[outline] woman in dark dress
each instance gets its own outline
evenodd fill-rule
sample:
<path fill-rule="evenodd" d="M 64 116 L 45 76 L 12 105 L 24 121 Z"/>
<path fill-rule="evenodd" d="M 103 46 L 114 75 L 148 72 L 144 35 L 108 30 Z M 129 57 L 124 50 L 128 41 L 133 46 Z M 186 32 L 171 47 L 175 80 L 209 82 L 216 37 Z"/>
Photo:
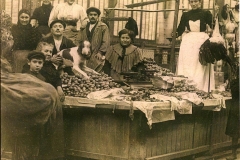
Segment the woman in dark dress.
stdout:
<path fill-rule="evenodd" d="M 13 51 L 14 50 L 34 50 L 36 47 L 38 43 L 41 38 L 41 36 L 40 32 L 37 31 L 37 29 L 33 28 L 30 23 L 30 13 L 28 10 L 24 9 L 23 9 L 19 11 L 18 16 L 18 20 L 17 25 L 12 26 L 12 34 L 14 41 Z"/>
<path fill-rule="evenodd" d="M 240 108 L 239 101 L 239 65 L 237 65 L 237 67 L 236 72 L 233 72 L 233 76 L 231 78 L 230 83 L 230 87 L 232 95 L 232 98 L 230 102 L 229 108 L 229 112 L 226 129 L 225 134 L 231 137 L 232 139 L 232 155 L 226 159 L 229 160 L 233 160 L 237 159 L 237 155 L 238 141 L 240 134 L 240 125 L 239 106 Z"/>
<path fill-rule="evenodd" d="M 13 60 L 13 66 L 14 72 L 20 73 L 23 66 L 27 61 L 27 58 L 26 58 L 29 52 L 30 51 L 35 49 L 38 43 L 42 36 L 41 35 L 36 28 L 33 28 L 30 23 L 30 13 L 28 10 L 24 9 L 23 9 L 19 11 L 18 16 L 18 20 L 17 25 L 12 26 L 12 34 L 14 42 L 13 49 L 13 54 L 12 52 Z"/>
<path fill-rule="evenodd" d="M 196 84 L 198 89 L 208 91 L 209 77 L 210 75 L 210 91 L 215 89 L 214 72 L 213 65 L 210 64 L 206 66 L 201 65 L 199 61 L 199 49 L 202 44 L 209 38 L 208 34 L 206 33 L 207 25 L 212 26 L 212 15 L 210 11 L 204 10 L 200 8 L 201 4 L 201 0 L 189 0 L 189 4 L 192 6 L 192 10 L 183 13 L 180 23 L 177 29 L 178 36 L 182 36 L 182 41 L 180 47 L 179 55 L 176 75 L 183 75 L 193 80 Z"/>

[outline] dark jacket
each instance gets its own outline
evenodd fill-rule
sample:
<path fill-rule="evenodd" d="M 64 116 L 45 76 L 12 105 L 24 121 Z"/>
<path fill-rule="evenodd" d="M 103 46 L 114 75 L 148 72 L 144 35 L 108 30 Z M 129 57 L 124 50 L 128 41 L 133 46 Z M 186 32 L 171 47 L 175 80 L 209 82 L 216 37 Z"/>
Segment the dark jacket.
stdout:
<path fill-rule="evenodd" d="M 200 32 L 205 32 L 206 30 L 206 24 L 208 24 L 212 29 L 212 16 L 211 12 L 207 10 L 197 9 L 195 10 L 191 10 L 187 12 L 183 12 L 180 22 L 177 29 L 178 35 L 179 36 L 181 36 L 187 28 L 187 30 L 191 31 L 191 29 L 189 25 L 189 21 L 193 21 L 200 20 Z"/>
<path fill-rule="evenodd" d="M 62 81 L 60 77 L 60 75 L 58 71 L 52 63 L 53 62 L 47 61 L 45 61 L 43 66 L 41 70 L 40 71 L 41 74 L 45 77 L 46 81 L 46 82 L 52 84 L 56 89 L 58 86 L 62 86 Z"/>
<path fill-rule="evenodd" d="M 30 68 L 28 64 L 26 64 L 23 66 L 22 73 L 27 73 L 31 74 L 40 79 L 48 83 L 49 83 L 56 88 L 58 87 L 56 86 L 62 86 L 62 81 L 60 77 L 60 75 L 58 71 L 52 63 L 53 62 L 47 61 L 45 61 L 43 66 L 38 75 L 33 74 L 30 70 Z"/>
<path fill-rule="evenodd" d="M 76 46 L 71 40 L 66 38 L 66 37 L 63 36 L 62 42 L 60 46 L 60 50 L 66 49 L 69 48 L 76 47 Z M 54 40 L 52 34 L 51 36 L 43 38 L 39 41 L 41 41 L 53 44 L 54 45 L 53 52 L 52 51 L 53 55 L 58 53 L 58 52 L 55 45 Z"/>
<path fill-rule="evenodd" d="M 30 70 L 26 71 L 25 73 L 30 74 L 34 76 L 37 78 L 45 82 L 46 80 L 41 73 L 32 72 L 32 71 L 30 71 Z M 24 72 L 23 73 L 24 73 Z"/>
<path fill-rule="evenodd" d="M 34 19 L 36 19 L 37 20 L 39 25 L 42 26 L 40 25 L 48 26 L 48 21 L 51 11 L 53 7 L 51 4 L 47 5 L 41 4 L 43 5 L 35 9 L 31 18 Z"/>
<path fill-rule="evenodd" d="M 12 31 L 11 31 L 13 38 L 14 41 L 13 50 L 32 50 L 36 49 L 37 45 L 39 41 L 42 37 L 41 33 L 35 28 L 32 27 L 31 24 L 26 25 L 26 26 L 19 24 L 12 26 Z"/>

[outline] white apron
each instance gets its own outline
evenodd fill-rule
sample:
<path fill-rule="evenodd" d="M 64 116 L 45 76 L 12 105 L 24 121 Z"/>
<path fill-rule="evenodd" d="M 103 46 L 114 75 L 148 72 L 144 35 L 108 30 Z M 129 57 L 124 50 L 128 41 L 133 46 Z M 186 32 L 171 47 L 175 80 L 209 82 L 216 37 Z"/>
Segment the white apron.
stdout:
<path fill-rule="evenodd" d="M 208 92 L 209 78 L 210 75 L 210 91 L 215 89 L 214 72 L 214 68 L 213 64 L 209 64 L 206 66 L 200 64 L 199 59 L 199 50 L 200 46 L 210 37 L 204 32 L 199 32 L 200 28 L 200 20 L 194 22 L 192 21 L 189 22 L 190 27 L 192 31 L 182 36 L 182 41 L 180 47 L 179 55 L 176 73 L 178 75 L 183 75 L 194 81 L 197 85 L 196 87 L 200 90 L 202 90 Z"/>

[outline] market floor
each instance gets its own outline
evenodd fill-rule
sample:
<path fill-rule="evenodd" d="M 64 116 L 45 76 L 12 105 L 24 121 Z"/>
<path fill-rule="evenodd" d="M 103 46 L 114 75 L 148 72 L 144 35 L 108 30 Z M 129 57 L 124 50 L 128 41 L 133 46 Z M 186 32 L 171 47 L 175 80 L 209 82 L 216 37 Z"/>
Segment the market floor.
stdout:
<path fill-rule="evenodd" d="M 217 153 L 215 153 L 211 156 L 199 156 L 195 158 L 194 158 L 191 156 L 183 158 L 178 158 L 173 160 L 226 160 L 226 158 L 230 156 L 231 152 L 231 150 L 226 150 L 228 151 L 224 151 Z M 73 158 L 67 158 L 63 160 L 92 160 L 94 159 L 82 158 L 75 158 L 71 157 Z M 237 153 L 238 153 L 237 156 L 238 157 L 237 160 L 240 160 L 240 148 L 238 148 Z M 13 160 L 10 158 L 12 156 L 8 155 L 11 156 L 8 158 L 2 158 L 1 156 L 1 160 Z"/>
<path fill-rule="evenodd" d="M 226 150 L 228 151 L 223 151 L 218 153 L 214 153 L 211 157 L 209 156 L 201 156 L 194 159 L 195 160 L 226 160 L 226 158 L 230 156 L 232 152 L 231 150 Z M 237 158 L 238 156 L 237 160 L 240 160 L 240 148 L 238 148 L 237 153 Z"/>

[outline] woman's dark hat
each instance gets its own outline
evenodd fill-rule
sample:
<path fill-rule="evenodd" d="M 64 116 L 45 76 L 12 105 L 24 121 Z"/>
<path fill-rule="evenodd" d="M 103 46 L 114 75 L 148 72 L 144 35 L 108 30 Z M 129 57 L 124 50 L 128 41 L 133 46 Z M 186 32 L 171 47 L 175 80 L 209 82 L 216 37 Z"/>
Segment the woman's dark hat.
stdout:
<path fill-rule="evenodd" d="M 32 60 L 34 58 L 38 59 L 42 59 L 45 60 L 45 56 L 44 53 L 43 53 L 39 51 L 32 51 L 28 54 L 27 58 L 28 60 Z"/>
<path fill-rule="evenodd" d="M 29 10 L 25 9 L 21 9 L 18 13 L 18 19 L 19 17 L 22 13 L 28 14 L 30 17 L 31 14 Z"/>
<path fill-rule="evenodd" d="M 88 14 L 91 12 L 96 12 L 99 16 L 101 13 L 101 12 L 98 8 L 94 7 L 89 7 L 86 11 L 87 15 Z"/>
<path fill-rule="evenodd" d="M 55 23 L 61 23 L 65 29 L 66 27 L 65 21 L 64 23 L 62 20 L 55 20 L 51 22 L 50 27 L 51 29 L 52 27 Z"/>

